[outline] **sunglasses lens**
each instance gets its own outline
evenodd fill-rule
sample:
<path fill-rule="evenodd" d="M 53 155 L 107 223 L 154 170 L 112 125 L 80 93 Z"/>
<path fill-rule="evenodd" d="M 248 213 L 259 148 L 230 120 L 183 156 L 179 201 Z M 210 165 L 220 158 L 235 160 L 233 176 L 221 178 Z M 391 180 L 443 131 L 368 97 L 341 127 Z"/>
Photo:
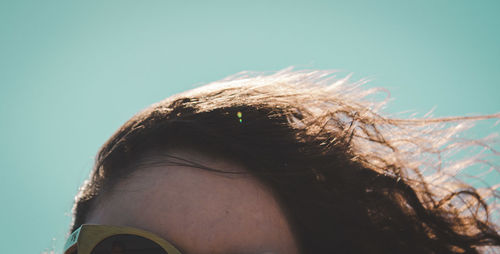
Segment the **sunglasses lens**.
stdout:
<path fill-rule="evenodd" d="M 96 245 L 96 247 L 92 250 L 91 254 L 168 254 L 163 248 L 153 241 L 139 236 L 133 235 L 116 235 L 105 239 Z"/>

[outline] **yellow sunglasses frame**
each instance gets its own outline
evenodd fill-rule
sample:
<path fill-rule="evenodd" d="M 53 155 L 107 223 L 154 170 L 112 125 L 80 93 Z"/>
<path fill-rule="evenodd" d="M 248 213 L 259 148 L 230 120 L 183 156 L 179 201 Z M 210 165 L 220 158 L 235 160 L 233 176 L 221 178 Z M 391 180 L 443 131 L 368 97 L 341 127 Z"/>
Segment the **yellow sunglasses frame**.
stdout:
<path fill-rule="evenodd" d="M 102 240 L 115 235 L 136 235 L 150 240 L 154 242 L 164 249 L 169 254 L 183 254 L 178 250 L 172 244 L 153 233 L 139 229 L 130 227 L 101 225 L 84 224 L 73 232 L 69 237 L 64 247 L 63 254 L 69 254 L 76 250 L 78 254 L 91 254 L 91 252 Z"/>

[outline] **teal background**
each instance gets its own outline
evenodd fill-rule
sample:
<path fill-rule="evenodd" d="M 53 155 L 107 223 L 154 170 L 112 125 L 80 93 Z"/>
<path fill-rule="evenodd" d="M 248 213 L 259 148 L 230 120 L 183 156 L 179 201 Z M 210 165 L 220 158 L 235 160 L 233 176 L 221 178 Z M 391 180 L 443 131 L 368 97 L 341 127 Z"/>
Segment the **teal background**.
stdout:
<path fill-rule="evenodd" d="M 79 186 L 88 175 L 97 149 L 119 126 L 137 111 L 168 96 L 243 70 L 270 71 L 295 66 L 300 69 L 340 69 L 342 76 L 354 71 L 353 80 L 365 77 L 375 79 L 368 86 L 384 86 L 390 90 L 394 98 L 387 111 L 393 113 L 409 110 L 423 114 L 435 107 L 434 116 L 489 114 L 500 111 L 500 15 L 500 1 L 435 0 L 423 1 L 133 1 L 58 1 L 0 0 L 0 182 L 0 253 L 37 253 L 54 250 L 60 254 L 70 220 L 70 209 Z M 470 135 L 480 137 L 500 130 L 491 123 L 473 129 Z"/>

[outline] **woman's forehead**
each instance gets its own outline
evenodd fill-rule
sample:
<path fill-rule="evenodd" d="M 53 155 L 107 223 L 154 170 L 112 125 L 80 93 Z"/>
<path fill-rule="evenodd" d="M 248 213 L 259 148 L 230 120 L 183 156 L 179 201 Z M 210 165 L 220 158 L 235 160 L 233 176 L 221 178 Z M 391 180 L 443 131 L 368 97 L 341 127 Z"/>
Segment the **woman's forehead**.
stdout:
<path fill-rule="evenodd" d="M 157 233 L 189 253 L 239 253 L 272 251 L 276 253 L 297 253 L 297 248 L 289 225 L 280 206 L 270 191 L 262 184 L 248 174 L 225 174 L 184 166 L 168 166 L 164 165 L 140 169 L 129 178 L 117 184 L 110 193 L 104 195 L 99 204 L 89 215 L 86 223 L 132 226 L 145 229 Z M 195 152 L 176 153 L 186 159 L 192 158 L 206 166 L 228 171 L 243 171 L 239 165 L 223 160 L 206 157 Z"/>

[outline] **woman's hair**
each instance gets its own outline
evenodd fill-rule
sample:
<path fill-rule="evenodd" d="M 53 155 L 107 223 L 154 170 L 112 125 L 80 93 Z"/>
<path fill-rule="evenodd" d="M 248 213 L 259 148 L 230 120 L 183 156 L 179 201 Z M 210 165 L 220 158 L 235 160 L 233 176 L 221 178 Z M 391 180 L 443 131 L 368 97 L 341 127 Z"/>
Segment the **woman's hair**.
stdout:
<path fill-rule="evenodd" d="M 380 89 L 361 89 L 366 80 L 350 83 L 347 78 L 336 79 L 332 71 L 295 71 L 288 69 L 276 73 L 266 74 L 245 72 L 169 98 L 153 105 L 132 117 L 102 146 L 96 158 L 93 171 L 76 198 L 72 231 L 84 223 L 89 212 L 97 206 L 97 198 L 110 189 L 119 181 L 148 162 L 148 154 L 161 154 L 164 164 L 173 163 L 209 170 L 217 170 L 167 154 L 169 150 L 181 147 L 192 149 L 236 161 L 245 167 L 248 172 L 270 187 L 284 209 L 303 253 L 480 253 L 499 251 L 500 237 L 493 217 L 498 216 L 496 187 L 473 188 L 458 176 L 481 171 L 498 174 L 498 167 L 487 156 L 498 158 L 498 153 L 491 146 L 492 139 L 466 140 L 459 135 L 477 119 L 500 118 L 500 114 L 476 117 L 404 119 L 384 117 L 378 113 L 387 100 L 377 100 Z M 482 151 L 464 158 L 458 151 L 471 151 L 479 147 Z M 150 159 L 151 163 L 158 163 L 158 159 Z M 445 159 L 455 157 L 452 161 Z"/>

